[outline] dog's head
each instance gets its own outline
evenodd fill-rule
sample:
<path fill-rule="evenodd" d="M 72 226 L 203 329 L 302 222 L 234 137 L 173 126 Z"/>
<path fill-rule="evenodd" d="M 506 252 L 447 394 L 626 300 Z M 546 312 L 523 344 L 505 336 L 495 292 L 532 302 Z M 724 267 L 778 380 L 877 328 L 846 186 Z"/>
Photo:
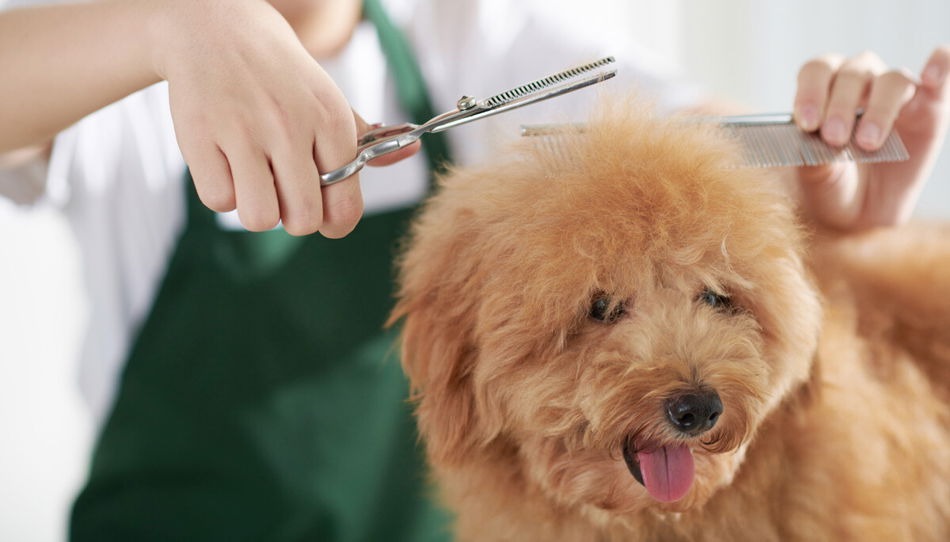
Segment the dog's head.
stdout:
<path fill-rule="evenodd" d="M 399 300 L 392 320 L 403 319 L 403 363 L 418 401 L 417 416 L 431 463 L 449 469 L 477 462 L 508 462 L 524 483 L 562 506 L 599 509 L 622 515 L 648 508 L 680 510 L 700 504 L 732 480 L 759 425 L 796 386 L 807 380 L 817 339 L 820 305 L 803 269 L 800 234 L 791 207 L 773 181 L 760 171 L 728 168 L 737 151 L 711 129 L 680 120 L 661 121 L 634 110 L 614 107 L 578 135 L 563 135 L 551 146 L 528 140 L 493 164 L 449 174 L 416 222 L 401 264 Z"/>

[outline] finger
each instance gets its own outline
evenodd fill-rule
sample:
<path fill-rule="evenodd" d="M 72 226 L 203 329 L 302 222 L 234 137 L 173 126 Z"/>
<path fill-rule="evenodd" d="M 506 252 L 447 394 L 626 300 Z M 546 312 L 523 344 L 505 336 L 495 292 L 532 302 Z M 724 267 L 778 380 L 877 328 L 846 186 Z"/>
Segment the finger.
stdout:
<path fill-rule="evenodd" d="M 867 52 L 845 61 L 834 77 L 831 87 L 826 110 L 820 132 L 823 139 L 828 143 L 835 146 L 842 146 L 849 142 L 853 130 L 857 111 L 861 103 L 866 97 L 870 82 L 876 75 L 884 70 L 884 64 L 875 54 Z"/>
<path fill-rule="evenodd" d="M 319 174 L 312 153 L 312 143 L 296 149 L 292 143 L 287 142 L 276 151 L 272 159 L 272 168 L 277 196 L 280 216 L 284 229 L 292 235 L 308 235 L 319 231 L 323 224 L 323 205 Z"/>
<path fill-rule="evenodd" d="M 421 143 L 417 141 L 409 145 L 391 153 L 377 158 L 367 163 L 367 165 L 377 167 L 385 166 L 393 164 L 409 157 L 417 153 L 421 147 Z M 358 138 L 370 130 L 381 127 L 379 124 L 368 124 L 354 109 L 353 114 L 356 125 Z"/>
<path fill-rule="evenodd" d="M 315 136 L 315 144 L 313 150 L 313 158 L 319 172 L 330 171 L 352 160 L 356 153 L 356 123 L 361 122 L 363 127 L 368 125 L 348 108 L 332 108 L 326 107 L 320 115 L 322 129 Z M 323 208 L 323 224 L 319 232 L 330 239 L 343 237 L 351 232 L 362 215 L 363 203 L 358 173 L 341 182 L 322 188 Z"/>
<path fill-rule="evenodd" d="M 250 144 L 248 140 L 234 142 L 224 148 L 234 180 L 236 205 L 241 223 L 250 231 L 265 231 L 273 228 L 278 224 L 280 216 L 277 196 L 273 176 L 267 158 L 259 148 Z"/>
<path fill-rule="evenodd" d="M 408 158 L 416 154 L 421 148 L 421 141 L 417 141 L 409 145 L 398 150 L 375 159 L 367 163 L 367 165 L 377 167 L 387 166 Z"/>
<path fill-rule="evenodd" d="M 894 124 L 912 156 L 925 157 L 927 161 L 935 157 L 939 150 L 950 116 L 950 45 L 945 45 L 934 50 L 921 72 L 920 79 L 915 94 L 908 104 L 901 110 Z"/>
<path fill-rule="evenodd" d="M 192 176 L 197 194 L 202 203 L 211 210 L 218 212 L 226 212 L 234 210 L 236 206 L 232 175 L 225 155 L 216 144 L 209 144 L 199 151 L 183 152 Z"/>
<path fill-rule="evenodd" d="M 342 238 L 349 234 L 355 227 L 362 215 L 363 209 L 363 201 L 359 181 L 358 173 L 342 181 L 322 188 L 324 220 L 320 232 L 327 238 Z M 319 163 L 323 161 L 317 156 L 321 143 L 317 142 L 314 149 L 314 160 Z"/>
<path fill-rule="evenodd" d="M 950 73 L 950 45 L 946 45 L 936 49 L 926 63 L 921 75 L 921 91 L 925 93 L 927 97 L 936 100 L 945 100 L 950 98 L 950 83 L 948 83 L 948 73 Z"/>
<path fill-rule="evenodd" d="M 809 61 L 804 64 L 798 73 L 798 83 L 794 105 L 794 113 L 795 121 L 802 130 L 811 132 L 817 130 L 823 117 L 829 89 L 834 75 L 844 60 L 841 55 L 826 55 Z"/>
<path fill-rule="evenodd" d="M 869 151 L 877 150 L 883 143 L 887 135 L 891 132 L 894 123 L 903 107 L 913 98 L 916 91 L 917 85 L 912 74 L 904 70 L 891 70 L 881 75 L 872 81 L 867 105 L 855 133 L 855 140 L 860 147 Z"/>

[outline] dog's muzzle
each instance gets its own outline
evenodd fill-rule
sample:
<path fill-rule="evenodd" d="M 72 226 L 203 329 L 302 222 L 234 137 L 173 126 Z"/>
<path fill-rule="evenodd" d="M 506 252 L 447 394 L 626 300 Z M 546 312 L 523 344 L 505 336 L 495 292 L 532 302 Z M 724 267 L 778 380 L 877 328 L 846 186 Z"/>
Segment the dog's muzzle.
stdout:
<path fill-rule="evenodd" d="M 693 482 L 695 465 L 691 449 L 686 442 L 641 442 L 632 437 L 624 441 L 622 453 L 625 463 L 633 476 L 656 501 L 671 502 L 679 500 L 687 494 Z M 712 390 L 701 390 L 672 397 L 664 403 L 664 410 L 667 421 L 677 432 L 686 437 L 695 437 L 712 429 L 723 412 L 723 405 L 718 394 Z"/>
<path fill-rule="evenodd" d="M 710 389 L 700 392 L 680 395 L 667 400 L 665 404 L 666 417 L 673 428 L 687 436 L 697 436 L 713 428 L 723 411 L 723 405 L 718 394 Z"/>

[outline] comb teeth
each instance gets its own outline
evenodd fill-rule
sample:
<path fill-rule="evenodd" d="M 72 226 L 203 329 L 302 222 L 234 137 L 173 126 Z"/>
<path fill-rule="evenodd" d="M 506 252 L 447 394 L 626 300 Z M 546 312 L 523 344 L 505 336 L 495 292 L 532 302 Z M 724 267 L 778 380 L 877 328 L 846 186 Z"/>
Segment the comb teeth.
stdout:
<path fill-rule="evenodd" d="M 576 168 L 580 166 L 582 162 L 576 151 L 576 142 L 573 138 L 577 136 L 577 132 L 573 133 L 551 133 L 532 138 L 537 148 L 545 153 L 557 157 L 558 161 L 542 161 L 546 172 L 553 175 L 559 172 L 563 172 L 565 166 L 571 168 Z"/>
<path fill-rule="evenodd" d="M 731 124 L 727 123 L 722 126 L 726 133 L 737 140 L 743 147 L 743 166 L 756 167 L 812 166 L 844 161 L 868 163 L 906 160 L 909 155 L 897 133 L 892 131 L 879 150 L 870 152 L 861 149 L 852 138 L 848 144 L 841 148 L 834 148 L 826 144 L 817 134 L 802 132 L 795 124 Z"/>
<path fill-rule="evenodd" d="M 482 105 L 487 108 L 493 108 L 534 93 L 554 85 L 588 72 L 607 65 L 614 62 L 614 57 L 609 56 L 587 64 L 569 69 L 506 91 L 495 95 L 485 99 Z"/>
<path fill-rule="evenodd" d="M 872 152 L 861 149 L 853 138 L 843 148 L 834 148 L 825 143 L 817 133 L 803 133 L 791 120 L 791 115 L 755 115 L 714 118 L 699 118 L 699 122 L 717 122 L 727 137 L 731 137 L 741 145 L 742 155 L 734 167 L 752 167 L 756 168 L 779 167 L 813 166 L 839 162 L 877 163 L 902 161 L 909 159 L 909 154 L 896 131 L 892 131 L 879 149 Z M 546 139 L 552 139 L 559 143 L 566 138 L 582 134 L 586 128 L 584 124 L 549 124 L 523 126 L 521 135 L 538 139 L 547 145 L 552 143 Z"/>

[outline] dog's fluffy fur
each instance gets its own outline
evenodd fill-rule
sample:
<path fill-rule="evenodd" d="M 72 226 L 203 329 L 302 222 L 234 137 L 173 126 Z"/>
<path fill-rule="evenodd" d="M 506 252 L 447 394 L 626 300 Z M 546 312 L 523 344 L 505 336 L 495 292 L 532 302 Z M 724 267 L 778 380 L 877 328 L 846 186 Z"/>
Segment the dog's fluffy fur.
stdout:
<path fill-rule="evenodd" d="M 950 540 L 950 228 L 907 228 L 849 237 L 806 235 L 797 223 L 792 204 L 765 171 L 730 168 L 737 151 L 711 129 L 679 120 L 659 120 L 640 110 L 615 105 L 580 135 L 564 136 L 554 147 L 527 140 L 492 163 L 448 175 L 415 224 L 401 264 L 399 302 L 392 318 L 403 322 L 403 362 L 417 400 L 418 423 L 441 499 L 456 516 L 454 527 L 458 540 L 784 540 Z M 687 445 L 691 464 L 696 474 L 669 474 L 689 484 L 685 495 L 659 499 L 634 477 L 630 458 L 646 450 L 681 451 Z M 692 437 L 674 428 L 667 413 L 674 398 L 713 390 L 721 400 L 723 411 L 710 430 Z"/>

